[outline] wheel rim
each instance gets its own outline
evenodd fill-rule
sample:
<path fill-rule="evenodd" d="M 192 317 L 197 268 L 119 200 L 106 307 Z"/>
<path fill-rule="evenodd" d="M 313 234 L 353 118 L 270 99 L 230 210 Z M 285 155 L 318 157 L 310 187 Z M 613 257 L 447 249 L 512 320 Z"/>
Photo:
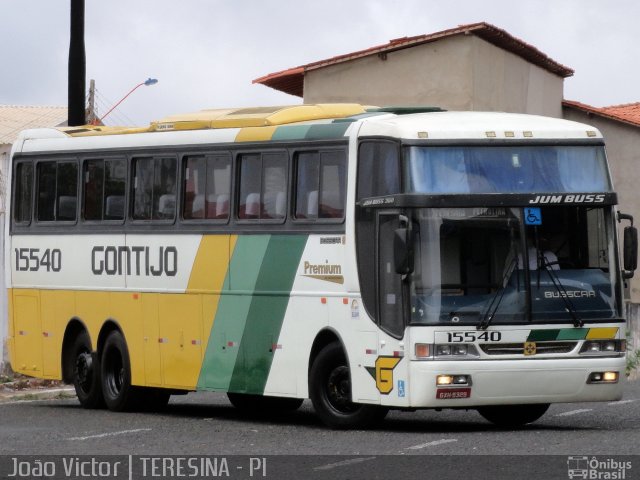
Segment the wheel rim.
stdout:
<path fill-rule="evenodd" d="M 344 365 L 340 365 L 332 370 L 328 377 L 326 389 L 326 398 L 333 409 L 341 413 L 354 413 L 359 407 L 351 402 L 351 386 L 350 381 L 349 368 Z"/>
<path fill-rule="evenodd" d="M 81 390 L 85 394 L 90 391 L 93 379 L 93 356 L 87 351 L 79 353 L 76 359 L 75 370 L 75 376 L 77 385 Z"/>
<path fill-rule="evenodd" d="M 105 359 L 105 382 L 110 396 L 114 398 L 120 396 L 124 382 L 124 365 L 120 353 L 111 349 Z"/>

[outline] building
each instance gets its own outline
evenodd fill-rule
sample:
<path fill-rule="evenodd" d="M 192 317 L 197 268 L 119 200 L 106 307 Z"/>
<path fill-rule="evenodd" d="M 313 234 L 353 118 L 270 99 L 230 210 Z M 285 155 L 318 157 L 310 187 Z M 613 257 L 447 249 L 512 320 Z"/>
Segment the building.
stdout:
<path fill-rule="evenodd" d="M 477 23 L 431 34 L 395 39 L 386 44 L 269 74 L 253 81 L 289 94 L 303 97 L 304 103 L 354 102 L 363 104 L 386 106 L 435 105 L 448 110 L 506 111 L 562 117 L 563 79 L 573 75 L 573 71 L 550 58 L 532 46 L 487 23 Z"/>
<path fill-rule="evenodd" d="M 9 158 L 13 142 L 20 131 L 26 129 L 66 125 L 67 117 L 67 107 L 16 106 L 0 105 L 0 307 L 0 339 L 0 373 L 3 369 L 6 353 L 4 344 L 7 334 L 7 303 L 4 273 L 5 269 L 4 248 L 4 233 L 6 197 L 9 187 L 7 183 L 9 164 Z"/>

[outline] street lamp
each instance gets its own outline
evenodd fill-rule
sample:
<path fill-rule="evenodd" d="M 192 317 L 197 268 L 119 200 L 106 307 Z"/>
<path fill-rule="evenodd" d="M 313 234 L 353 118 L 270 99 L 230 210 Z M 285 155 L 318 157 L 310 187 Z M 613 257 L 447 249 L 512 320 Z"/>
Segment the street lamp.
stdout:
<path fill-rule="evenodd" d="M 137 89 L 142 86 L 148 86 L 155 85 L 159 81 L 154 78 L 148 78 L 147 80 L 138 84 L 134 87 L 120 100 L 104 115 L 100 119 L 96 121 L 96 123 L 101 122 L 118 106 L 129 96 Z"/>

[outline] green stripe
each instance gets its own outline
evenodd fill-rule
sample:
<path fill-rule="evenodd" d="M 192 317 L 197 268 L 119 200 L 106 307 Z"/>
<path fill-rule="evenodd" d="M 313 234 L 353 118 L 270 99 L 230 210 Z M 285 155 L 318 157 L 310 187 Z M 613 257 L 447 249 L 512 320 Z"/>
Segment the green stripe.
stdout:
<path fill-rule="evenodd" d="M 552 341 L 556 339 L 561 331 L 558 329 L 552 329 L 550 330 L 532 330 L 528 336 L 527 341 L 531 341 L 535 342 L 542 341 Z"/>
<path fill-rule="evenodd" d="M 560 330 L 557 340 L 580 340 L 585 339 L 589 331 L 589 328 L 576 328 L 572 329 L 564 329 Z"/>
<path fill-rule="evenodd" d="M 297 269 L 308 237 L 297 235 L 287 236 L 272 236 L 265 254 L 255 288 L 260 294 L 253 297 L 240 347 L 240 360 L 236 363 L 229 388 L 230 391 L 263 394 L 273 359 L 272 346 L 278 342 Z"/>
<path fill-rule="evenodd" d="M 297 125 L 295 126 L 283 126 L 277 127 L 273 135 L 271 140 L 301 140 L 305 138 L 310 128 L 310 125 Z"/>
<path fill-rule="evenodd" d="M 198 388 L 204 389 L 227 390 L 229 386 L 238 355 L 240 342 L 245 326 L 246 320 L 251 304 L 252 297 L 250 293 L 254 291 L 264 256 L 271 236 L 265 235 L 246 235 L 238 237 L 231 260 L 229 270 L 225 279 L 225 292 L 220 299 L 199 377 Z M 227 342 L 235 342 L 235 346 L 229 346 Z M 230 294 L 225 293 L 230 285 Z"/>
<path fill-rule="evenodd" d="M 326 124 L 312 125 L 309 129 L 304 139 L 312 140 L 342 138 L 350 124 L 351 123 L 335 123 L 331 124 Z"/>

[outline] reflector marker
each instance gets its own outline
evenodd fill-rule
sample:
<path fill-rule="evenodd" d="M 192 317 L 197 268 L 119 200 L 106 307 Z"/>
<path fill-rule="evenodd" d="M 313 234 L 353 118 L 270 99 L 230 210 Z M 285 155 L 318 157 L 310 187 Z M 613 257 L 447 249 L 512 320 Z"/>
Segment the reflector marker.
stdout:
<path fill-rule="evenodd" d="M 404 357 L 404 351 L 394 351 L 393 354 L 394 357 Z"/>
<path fill-rule="evenodd" d="M 327 302 L 327 298 L 325 297 L 321 297 L 321 302 L 322 304 L 326 304 Z"/>
<path fill-rule="evenodd" d="M 165 344 L 163 343 L 168 343 L 169 340 L 166 338 L 161 337 L 159 338 L 158 339 L 158 343 Z"/>
<path fill-rule="evenodd" d="M 365 353 L 368 355 L 373 355 L 377 354 L 377 350 L 375 349 L 366 349 Z"/>
<path fill-rule="evenodd" d="M 193 339 L 192 341 L 191 339 L 191 344 L 194 345 L 201 345 L 201 340 L 199 340 Z"/>

